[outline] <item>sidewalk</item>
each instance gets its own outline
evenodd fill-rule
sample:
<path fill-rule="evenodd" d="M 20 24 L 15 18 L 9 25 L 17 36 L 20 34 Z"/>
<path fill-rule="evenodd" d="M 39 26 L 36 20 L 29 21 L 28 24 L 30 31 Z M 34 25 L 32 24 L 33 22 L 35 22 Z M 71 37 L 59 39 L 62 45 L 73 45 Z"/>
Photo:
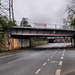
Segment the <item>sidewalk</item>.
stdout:
<path fill-rule="evenodd" d="M 70 46 L 72 44 L 70 43 L 48 43 L 50 44 L 40 46 L 34 47 L 37 48 L 41 48 L 52 47 L 58 47 L 65 46 L 63 47 Z M 59 46 L 59 44 L 60 44 L 60 45 Z"/>

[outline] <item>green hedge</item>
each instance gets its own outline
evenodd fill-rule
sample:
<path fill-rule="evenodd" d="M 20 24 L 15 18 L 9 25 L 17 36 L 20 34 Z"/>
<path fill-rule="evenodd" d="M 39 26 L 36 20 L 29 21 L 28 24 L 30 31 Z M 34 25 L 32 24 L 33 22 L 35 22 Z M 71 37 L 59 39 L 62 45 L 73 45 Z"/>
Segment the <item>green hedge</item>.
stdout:
<path fill-rule="evenodd" d="M 48 44 L 48 41 L 34 41 L 31 37 L 31 47 L 39 46 Z"/>

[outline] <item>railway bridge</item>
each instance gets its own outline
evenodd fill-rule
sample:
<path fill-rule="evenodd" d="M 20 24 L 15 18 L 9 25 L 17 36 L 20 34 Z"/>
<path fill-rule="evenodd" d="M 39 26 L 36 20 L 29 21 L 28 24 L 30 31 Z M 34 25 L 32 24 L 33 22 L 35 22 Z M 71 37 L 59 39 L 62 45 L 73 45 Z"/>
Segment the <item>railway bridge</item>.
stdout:
<path fill-rule="evenodd" d="M 42 36 L 49 37 L 72 37 L 72 43 L 75 47 L 75 30 L 69 29 L 70 30 L 66 29 L 56 29 L 44 28 L 40 28 L 26 27 L 21 27 L 15 26 L 10 28 L 10 32 L 11 38 L 15 38 L 22 39 L 33 37 L 37 37 L 41 36 L 42 38 Z"/>

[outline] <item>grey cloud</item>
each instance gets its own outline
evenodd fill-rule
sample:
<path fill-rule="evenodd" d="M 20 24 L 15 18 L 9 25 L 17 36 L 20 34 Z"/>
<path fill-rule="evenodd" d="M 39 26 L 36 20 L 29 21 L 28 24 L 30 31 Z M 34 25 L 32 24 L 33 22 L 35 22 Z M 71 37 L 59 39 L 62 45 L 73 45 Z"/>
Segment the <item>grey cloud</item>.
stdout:
<path fill-rule="evenodd" d="M 67 6 L 69 0 L 15 0 L 14 3 L 15 17 L 15 19 L 20 21 L 22 18 L 22 17 L 26 17 L 32 20 L 29 21 L 33 21 L 39 23 L 37 22 L 46 23 L 54 23 L 52 24 L 57 23 L 62 23 L 63 18 L 64 18 L 66 6 Z"/>

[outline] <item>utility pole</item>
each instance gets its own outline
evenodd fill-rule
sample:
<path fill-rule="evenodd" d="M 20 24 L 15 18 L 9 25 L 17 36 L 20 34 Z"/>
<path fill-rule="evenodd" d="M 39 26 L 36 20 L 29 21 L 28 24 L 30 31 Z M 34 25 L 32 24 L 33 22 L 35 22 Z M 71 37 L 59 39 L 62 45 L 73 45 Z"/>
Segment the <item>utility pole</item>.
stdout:
<path fill-rule="evenodd" d="M 13 0 L 0 0 L 0 15 L 5 16 L 10 20 L 12 20 L 14 23 L 14 15 L 13 4 Z"/>
<path fill-rule="evenodd" d="M 12 5 L 12 19 L 14 22 L 14 15 L 13 4 L 13 0 L 11 0 L 12 2 L 11 1 Z"/>
<path fill-rule="evenodd" d="M 3 16 L 1 17 L 5 16 L 10 20 L 14 22 L 14 15 L 13 4 L 13 0 L 0 0 L 0 17 Z M 10 48 L 10 37 L 11 39 L 9 30 L 8 28 L 8 35 L 7 33 L 8 39 L 8 51 Z"/>
<path fill-rule="evenodd" d="M 11 1 L 9 0 L 9 18 L 11 21 Z"/>
<path fill-rule="evenodd" d="M 13 4 L 13 0 L 9 0 L 9 19 L 13 21 L 14 23 L 14 15 Z"/>
<path fill-rule="evenodd" d="M 0 1 L 0 17 L 1 15 L 1 0 Z"/>
<path fill-rule="evenodd" d="M 0 1 L 0 6 L 1 4 L 1 0 Z"/>

